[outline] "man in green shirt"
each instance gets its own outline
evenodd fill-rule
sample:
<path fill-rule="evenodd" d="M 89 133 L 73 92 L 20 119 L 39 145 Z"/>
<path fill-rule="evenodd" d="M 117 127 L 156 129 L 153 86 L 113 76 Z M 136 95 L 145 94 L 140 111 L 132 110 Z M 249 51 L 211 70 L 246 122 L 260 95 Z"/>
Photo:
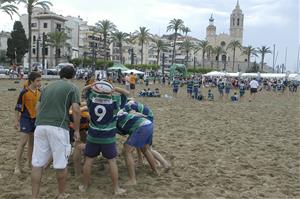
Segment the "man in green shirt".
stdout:
<path fill-rule="evenodd" d="M 75 140 L 79 140 L 80 110 L 80 93 L 78 88 L 71 82 L 69 80 L 75 76 L 75 71 L 73 67 L 68 66 L 61 69 L 60 74 L 60 80 L 49 85 L 42 91 L 39 104 L 38 105 L 38 111 L 36 121 L 36 128 L 34 134 L 34 146 L 32 160 L 32 192 L 33 198 L 39 198 L 39 191 L 43 168 L 52 156 L 53 158 L 53 166 L 57 173 L 58 189 L 59 193 L 57 198 L 65 198 L 67 195 L 65 191 L 67 172 L 67 165 L 69 156 L 71 152 L 71 148 L 69 136 L 69 109 L 72 107 L 73 118 L 74 122 L 74 130 Z"/>

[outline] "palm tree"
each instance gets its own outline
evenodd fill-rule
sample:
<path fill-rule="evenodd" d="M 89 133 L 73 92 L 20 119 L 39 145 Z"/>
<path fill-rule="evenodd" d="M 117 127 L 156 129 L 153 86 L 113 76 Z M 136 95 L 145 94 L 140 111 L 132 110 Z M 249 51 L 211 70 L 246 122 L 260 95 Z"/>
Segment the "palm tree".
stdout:
<path fill-rule="evenodd" d="M 120 63 L 123 64 L 123 51 L 122 46 L 123 48 L 123 43 L 127 41 L 129 34 L 128 34 L 124 32 L 117 31 L 117 32 L 112 33 L 112 40 L 117 43 L 118 48 L 119 46 L 120 59 Z"/>
<path fill-rule="evenodd" d="M 186 67 L 188 67 L 189 52 L 193 50 L 194 46 L 193 43 L 188 40 L 184 40 L 183 43 L 180 44 L 180 49 L 184 50 L 186 53 Z"/>
<path fill-rule="evenodd" d="M 272 52 L 269 47 L 263 46 L 262 47 L 257 49 L 258 52 L 261 56 L 261 71 L 263 71 L 264 59 L 266 54 L 272 53 Z"/>
<path fill-rule="evenodd" d="M 184 27 L 184 23 L 183 20 L 179 19 L 175 19 L 175 18 L 170 21 L 168 26 L 167 27 L 167 32 L 170 31 L 174 30 L 174 38 L 173 51 L 172 60 L 172 64 L 174 64 L 175 56 L 176 45 L 177 35 L 178 31 L 183 31 Z"/>
<path fill-rule="evenodd" d="M 104 59 L 107 60 L 108 60 L 108 56 L 107 49 L 108 38 L 109 34 L 116 30 L 116 27 L 113 22 L 112 22 L 108 20 L 101 20 L 100 22 L 99 20 L 97 24 L 96 22 L 96 27 L 97 31 L 103 35 L 103 39 L 104 45 L 103 43 L 104 53 Z"/>
<path fill-rule="evenodd" d="M 243 54 L 247 55 L 247 60 L 248 64 L 247 66 L 247 70 L 249 70 L 250 64 L 250 59 L 252 55 L 253 55 L 257 57 L 257 50 L 250 45 L 248 46 L 243 48 Z"/>
<path fill-rule="evenodd" d="M 151 34 L 149 32 L 150 30 L 145 27 L 140 27 L 138 31 L 137 29 L 134 34 L 135 35 L 133 39 L 137 41 L 140 46 L 141 44 L 141 64 L 143 64 L 143 58 L 144 44 L 149 42 L 150 38 L 151 38 Z"/>
<path fill-rule="evenodd" d="M 220 46 L 218 46 L 213 49 L 215 56 L 216 54 L 217 64 L 217 69 L 219 69 L 219 59 L 220 55 L 224 52 L 223 48 Z"/>
<path fill-rule="evenodd" d="M 4 12 L 10 16 L 12 20 L 13 13 L 14 14 L 18 14 L 18 8 L 14 5 L 11 3 L 15 3 L 15 0 L 0 0 L 0 9 L 3 13 Z"/>
<path fill-rule="evenodd" d="M 208 45 L 209 47 L 208 41 L 204 40 L 201 40 L 199 44 L 198 45 L 198 49 L 201 50 L 202 50 L 202 66 L 204 69 L 204 59 L 207 49 Z"/>
<path fill-rule="evenodd" d="M 239 49 L 243 48 L 242 47 L 241 43 L 237 40 L 234 40 L 230 42 L 227 47 L 227 51 L 228 49 L 232 49 L 233 53 L 233 65 L 232 70 L 234 73 L 235 59 L 236 51 L 237 47 Z"/>
<path fill-rule="evenodd" d="M 185 35 L 186 39 L 187 38 L 187 34 L 192 31 L 190 29 L 189 27 L 184 27 L 182 30 L 182 31 Z"/>
<path fill-rule="evenodd" d="M 61 48 L 65 47 L 66 46 L 66 42 L 68 38 L 67 34 L 64 32 L 60 31 L 56 31 L 54 32 L 48 33 L 48 42 L 51 43 L 52 46 L 55 47 L 55 65 L 58 65 L 58 60 L 60 57 Z"/>
<path fill-rule="evenodd" d="M 27 9 L 28 19 L 28 40 L 29 44 L 28 47 L 29 51 L 28 55 L 29 72 L 31 72 L 31 66 L 32 48 L 31 50 L 32 44 L 32 32 L 31 28 L 32 24 L 32 19 L 33 9 L 39 7 L 40 7 L 46 10 L 49 10 L 51 5 L 53 4 L 49 1 L 39 0 L 19 0 L 19 3 L 24 3 Z"/>
<path fill-rule="evenodd" d="M 164 43 L 164 41 L 160 39 L 156 39 L 154 40 L 153 40 L 155 44 L 155 48 L 157 49 L 157 66 L 159 66 L 159 63 L 160 53 L 167 50 L 168 48 L 167 49 L 167 45 L 168 44 Z"/>

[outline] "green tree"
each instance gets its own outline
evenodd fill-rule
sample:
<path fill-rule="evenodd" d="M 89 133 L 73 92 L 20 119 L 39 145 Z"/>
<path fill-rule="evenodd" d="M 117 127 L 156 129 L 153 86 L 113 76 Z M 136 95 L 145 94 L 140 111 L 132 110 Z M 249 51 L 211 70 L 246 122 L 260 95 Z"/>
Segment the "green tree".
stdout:
<path fill-rule="evenodd" d="M 243 54 L 247 55 L 247 61 L 248 65 L 247 66 L 247 70 L 251 69 L 250 68 L 250 60 L 252 55 L 256 56 L 257 58 L 257 50 L 250 45 L 248 46 L 243 48 Z"/>
<path fill-rule="evenodd" d="M 8 45 L 7 52 L 7 58 L 8 56 L 11 60 L 11 62 L 14 62 L 15 59 L 17 63 L 21 63 L 24 56 L 28 51 L 28 41 L 26 37 L 25 31 L 20 21 L 17 21 L 14 23 L 13 30 L 11 33 L 11 38 L 8 39 L 7 44 Z"/>
<path fill-rule="evenodd" d="M 219 59 L 220 55 L 224 52 L 223 48 L 220 46 L 218 46 L 213 49 L 215 56 L 216 54 L 217 64 L 217 69 L 219 69 Z"/>
<path fill-rule="evenodd" d="M 140 46 L 141 44 L 141 64 L 143 64 L 144 45 L 144 44 L 148 43 L 151 38 L 150 30 L 145 27 L 140 27 L 139 30 L 135 31 L 134 35 L 133 40 L 136 40 L 137 41 Z"/>
<path fill-rule="evenodd" d="M 168 49 L 167 46 L 166 42 L 165 44 L 163 40 L 159 39 L 155 39 L 152 41 L 154 41 L 157 54 L 157 66 L 161 65 L 159 63 L 160 53 L 167 50 Z"/>
<path fill-rule="evenodd" d="M 230 42 L 227 47 L 227 50 L 230 49 L 233 51 L 233 64 L 232 71 L 234 72 L 235 63 L 236 49 L 241 49 L 242 47 L 241 43 L 237 40 L 234 40 Z"/>
<path fill-rule="evenodd" d="M 188 33 L 192 31 L 191 30 L 190 28 L 185 26 L 182 30 L 182 31 L 185 35 L 186 39 L 188 34 Z"/>
<path fill-rule="evenodd" d="M 123 64 L 123 43 L 126 43 L 128 39 L 129 36 L 130 35 L 124 32 L 116 31 L 118 32 L 112 33 L 112 40 L 116 43 L 119 48 L 120 58 L 120 63 Z"/>
<path fill-rule="evenodd" d="M 12 16 L 15 14 L 18 14 L 18 9 L 13 3 L 17 2 L 14 0 L 0 0 L 0 11 L 1 11 L 9 15 L 11 18 L 12 20 Z"/>
<path fill-rule="evenodd" d="M 263 46 L 262 47 L 257 49 L 258 52 L 261 56 L 261 71 L 263 71 L 264 61 L 265 55 L 268 54 L 272 53 L 272 52 L 269 47 Z"/>
<path fill-rule="evenodd" d="M 108 20 L 101 20 L 100 22 L 99 20 L 97 24 L 96 22 L 96 30 L 103 35 L 103 41 L 104 57 L 105 60 L 108 60 L 109 55 L 108 57 L 107 49 L 108 45 L 107 45 L 109 40 L 109 36 L 112 32 L 116 30 L 116 27 L 114 23 Z"/>
<path fill-rule="evenodd" d="M 184 25 L 184 21 L 181 19 L 175 19 L 175 18 L 170 21 L 168 26 L 167 27 L 167 32 L 172 31 L 174 31 L 174 38 L 173 49 L 172 60 L 172 64 L 174 64 L 175 58 L 176 48 L 177 34 L 179 31 L 183 31 L 184 27 L 185 27 Z"/>
<path fill-rule="evenodd" d="M 60 57 L 61 52 L 61 48 L 67 46 L 67 41 L 68 37 L 66 33 L 61 31 L 57 31 L 49 33 L 48 34 L 48 41 L 54 48 L 55 46 L 55 65 L 58 65 L 58 60 Z"/>
<path fill-rule="evenodd" d="M 49 1 L 39 0 L 19 0 L 19 4 L 20 3 L 26 4 L 25 5 L 27 9 L 28 19 L 28 44 L 29 42 L 28 49 L 28 56 L 29 72 L 31 72 L 31 66 L 32 48 L 32 29 L 31 31 L 32 23 L 32 19 L 33 9 L 39 7 L 40 7 L 46 10 L 49 10 L 51 5 L 53 4 Z"/>
<path fill-rule="evenodd" d="M 180 47 L 180 49 L 184 50 L 186 53 L 186 67 L 188 67 L 189 53 L 190 52 L 194 49 L 194 47 L 193 43 L 188 40 L 184 40 L 181 44 Z"/>
<path fill-rule="evenodd" d="M 200 49 L 202 52 L 202 66 L 204 69 L 204 61 L 205 55 L 207 51 L 208 45 L 209 47 L 208 41 L 204 40 L 201 40 L 197 47 L 199 51 Z"/>

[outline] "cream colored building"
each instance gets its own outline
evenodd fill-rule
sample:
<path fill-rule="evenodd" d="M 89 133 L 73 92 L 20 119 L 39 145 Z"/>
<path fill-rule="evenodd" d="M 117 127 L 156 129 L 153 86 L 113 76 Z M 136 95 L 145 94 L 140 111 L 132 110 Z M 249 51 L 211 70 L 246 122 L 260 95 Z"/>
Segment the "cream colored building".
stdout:
<path fill-rule="evenodd" d="M 48 10 L 44 10 L 39 8 L 37 8 L 33 11 L 31 27 L 32 31 L 32 57 L 31 62 L 34 63 L 39 62 L 37 63 L 42 63 L 42 40 L 43 34 L 47 35 L 49 33 L 57 31 L 65 31 L 65 22 L 67 21 L 65 17 L 56 14 Z M 48 44 L 45 49 L 45 65 L 49 68 L 55 67 L 55 48 Z M 24 28 L 25 32 L 28 38 L 28 14 L 24 14 L 19 18 Z M 68 49 L 60 49 L 59 62 L 67 62 L 67 55 Z M 24 66 L 28 65 L 28 54 L 26 54 L 24 60 Z M 70 31 L 69 34 L 70 36 Z"/>
<path fill-rule="evenodd" d="M 213 56 L 214 62 L 220 61 L 220 69 L 224 69 L 227 71 L 245 71 L 247 68 L 247 55 L 244 55 L 242 49 L 236 48 L 234 70 L 233 67 L 233 49 L 227 49 L 228 45 L 231 41 L 237 40 L 243 45 L 244 20 L 244 15 L 241 9 L 238 0 L 237 3 L 231 14 L 230 18 L 230 22 L 229 33 L 223 33 L 217 34 L 217 28 L 214 24 L 214 19 L 212 15 L 209 20 L 209 25 L 206 29 L 206 39 L 212 47 L 216 47 L 221 46 L 224 52 L 219 56 L 219 60 L 216 59 L 218 58 Z M 206 67 L 210 65 L 211 61 L 206 55 L 205 64 Z"/>

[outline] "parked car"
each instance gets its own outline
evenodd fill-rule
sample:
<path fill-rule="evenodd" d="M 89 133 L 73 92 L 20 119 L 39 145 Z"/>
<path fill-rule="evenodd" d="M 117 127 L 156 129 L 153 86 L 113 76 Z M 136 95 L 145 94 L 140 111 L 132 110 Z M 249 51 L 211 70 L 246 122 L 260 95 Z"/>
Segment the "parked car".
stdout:
<path fill-rule="evenodd" d="M 74 67 L 75 66 L 71 63 L 62 63 L 58 64 L 55 68 L 56 68 L 58 72 L 64 67 L 66 66 L 70 66 Z"/>
<path fill-rule="evenodd" d="M 58 71 L 55 67 L 54 69 L 47 69 L 47 75 L 58 75 Z"/>
<path fill-rule="evenodd" d="M 0 66 L 0 74 L 10 75 L 9 74 L 9 69 L 6 69 L 4 66 Z"/>

